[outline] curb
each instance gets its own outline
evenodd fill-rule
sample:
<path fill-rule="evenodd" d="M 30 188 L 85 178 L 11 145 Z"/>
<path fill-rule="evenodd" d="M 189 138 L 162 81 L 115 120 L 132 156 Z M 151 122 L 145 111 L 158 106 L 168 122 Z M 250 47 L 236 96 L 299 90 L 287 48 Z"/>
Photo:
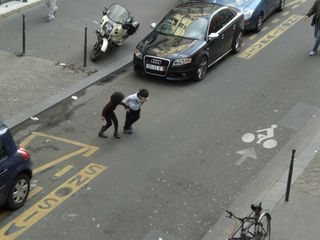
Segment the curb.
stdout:
<path fill-rule="evenodd" d="M 43 2 L 43 0 L 35 0 L 37 1 L 29 4 L 26 4 L 26 5 L 12 10 L 7 12 L 7 13 L 0 14 L 0 19 L 7 17 L 11 15 L 13 15 L 22 11 L 33 7 Z M 4 4 L 6 4 L 5 2 Z"/>
<path fill-rule="evenodd" d="M 6 124 L 10 129 L 22 123 L 51 107 L 71 96 L 84 89 L 92 85 L 101 80 L 102 80 L 110 74 L 132 63 L 132 54 L 130 54 L 110 64 L 105 70 L 101 70 L 93 74 L 82 80 L 78 83 L 60 92 L 60 93 L 50 97 L 33 106 L 25 111 L 5 120 Z"/>

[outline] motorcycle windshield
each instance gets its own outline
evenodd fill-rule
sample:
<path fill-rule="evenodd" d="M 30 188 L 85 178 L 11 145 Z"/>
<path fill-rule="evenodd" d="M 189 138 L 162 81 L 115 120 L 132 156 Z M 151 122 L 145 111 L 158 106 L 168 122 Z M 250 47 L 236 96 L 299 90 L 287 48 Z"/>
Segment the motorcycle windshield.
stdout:
<path fill-rule="evenodd" d="M 119 23 L 125 23 L 125 22 L 129 17 L 130 15 L 127 9 L 122 6 L 118 4 L 112 4 L 109 8 L 107 12 L 108 17 L 114 22 Z"/>

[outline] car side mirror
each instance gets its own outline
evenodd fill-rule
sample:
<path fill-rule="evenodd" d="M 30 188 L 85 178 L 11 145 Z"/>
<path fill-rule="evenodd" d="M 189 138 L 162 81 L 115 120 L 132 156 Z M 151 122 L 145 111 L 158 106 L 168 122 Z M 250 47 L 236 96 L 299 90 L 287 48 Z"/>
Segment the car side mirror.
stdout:
<path fill-rule="evenodd" d="M 153 28 L 154 28 L 158 25 L 156 23 L 152 23 L 149 25 Z"/>
<path fill-rule="evenodd" d="M 219 34 L 217 33 L 210 33 L 208 37 L 209 40 L 213 40 L 219 37 Z"/>

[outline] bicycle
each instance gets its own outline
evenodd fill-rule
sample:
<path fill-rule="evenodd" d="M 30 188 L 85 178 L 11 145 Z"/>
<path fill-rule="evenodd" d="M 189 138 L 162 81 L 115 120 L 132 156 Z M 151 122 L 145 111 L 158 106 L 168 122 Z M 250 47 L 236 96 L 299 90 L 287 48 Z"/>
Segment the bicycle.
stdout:
<path fill-rule="evenodd" d="M 228 240 L 271 240 L 271 217 L 270 213 L 266 210 L 262 208 L 262 203 L 261 201 L 256 204 L 251 204 L 252 212 L 248 216 L 241 218 L 233 214 L 231 211 L 225 210 L 228 215 L 226 217 L 235 219 L 240 221 L 240 226 L 229 236 Z"/>

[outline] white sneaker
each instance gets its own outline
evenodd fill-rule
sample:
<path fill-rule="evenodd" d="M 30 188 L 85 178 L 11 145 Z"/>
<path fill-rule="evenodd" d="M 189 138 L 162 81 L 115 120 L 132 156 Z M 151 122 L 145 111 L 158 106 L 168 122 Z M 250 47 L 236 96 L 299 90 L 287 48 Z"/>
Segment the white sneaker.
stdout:
<path fill-rule="evenodd" d="M 317 52 L 313 50 L 309 52 L 309 56 L 313 56 L 317 55 Z"/>

